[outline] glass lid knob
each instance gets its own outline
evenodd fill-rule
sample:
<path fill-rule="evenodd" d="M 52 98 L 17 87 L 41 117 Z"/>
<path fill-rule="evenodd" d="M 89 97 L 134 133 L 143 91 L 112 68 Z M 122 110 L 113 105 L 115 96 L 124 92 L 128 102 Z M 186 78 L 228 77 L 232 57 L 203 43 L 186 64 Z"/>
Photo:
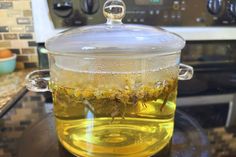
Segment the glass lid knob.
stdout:
<path fill-rule="evenodd" d="M 124 17 L 126 13 L 126 7 L 124 2 L 122 1 L 124 0 L 107 0 L 105 4 L 104 3 L 103 12 L 104 15 L 107 19 L 107 24 L 122 24 L 122 20 Z"/>

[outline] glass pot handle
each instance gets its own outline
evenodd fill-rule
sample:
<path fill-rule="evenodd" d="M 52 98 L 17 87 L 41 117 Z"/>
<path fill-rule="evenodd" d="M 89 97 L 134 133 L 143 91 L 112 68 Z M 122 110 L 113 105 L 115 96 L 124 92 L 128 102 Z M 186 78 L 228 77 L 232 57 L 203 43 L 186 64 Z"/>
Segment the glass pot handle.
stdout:
<path fill-rule="evenodd" d="M 46 70 L 37 70 L 30 73 L 26 76 L 26 88 L 31 91 L 36 92 L 45 92 L 49 91 L 49 87 L 50 73 L 49 69 L 44 69 Z"/>
<path fill-rule="evenodd" d="M 182 64 L 180 64 L 179 67 L 179 74 L 178 79 L 181 80 L 188 80 L 192 79 L 194 72 L 193 67 L 192 67 L 188 65 Z"/>

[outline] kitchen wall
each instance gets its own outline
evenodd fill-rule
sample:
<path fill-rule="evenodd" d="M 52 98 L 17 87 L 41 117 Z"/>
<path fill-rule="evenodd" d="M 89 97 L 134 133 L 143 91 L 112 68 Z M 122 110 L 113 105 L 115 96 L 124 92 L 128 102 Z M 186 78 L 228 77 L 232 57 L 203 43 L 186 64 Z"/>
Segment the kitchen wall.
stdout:
<path fill-rule="evenodd" d="M 38 61 L 37 57 L 36 44 L 34 40 L 34 32 L 32 16 L 31 4 L 31 0 L 0 0 L 0 49 L 4 48 L 11 49 L 13 53 L 15 53 L 18 55 L 17 60 L 17 69 L 22 69 L 27 68 L 36 67 L 38 63 L 36 62 Z"/>

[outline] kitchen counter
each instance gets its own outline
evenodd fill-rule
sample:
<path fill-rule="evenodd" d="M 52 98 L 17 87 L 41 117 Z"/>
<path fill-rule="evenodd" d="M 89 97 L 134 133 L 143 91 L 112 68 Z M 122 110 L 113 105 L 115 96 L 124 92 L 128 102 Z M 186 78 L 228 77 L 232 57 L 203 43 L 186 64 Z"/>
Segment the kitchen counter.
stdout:
<path fill-rule="evenodd" d="M 25 78 L 27 74 L 33 70 L 34 69 L 26 69 L 28 70 L 23 70 L 14 72 L 10 74 L 2 75 L 0 77 L 0 117 L 22 94 L 26 92 L 25 85 Z"/>

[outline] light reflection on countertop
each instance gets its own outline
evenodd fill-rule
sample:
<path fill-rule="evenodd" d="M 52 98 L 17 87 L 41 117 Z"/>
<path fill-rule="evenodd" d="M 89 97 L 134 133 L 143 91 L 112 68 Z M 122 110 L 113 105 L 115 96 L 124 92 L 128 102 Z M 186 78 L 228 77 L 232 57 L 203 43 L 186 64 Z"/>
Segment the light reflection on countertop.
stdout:
<path fill-rule="evenodd" d="M 0 116 L 2 112 L 13 103 L 13 101 L 25 91 L 26 91 L 25 86 L 25 78 L 28 73 L 34 70 L 35 69 L 26 69 L 28 70 L 23 70 L 14 72 L 9 74 L 4 75 L 0 75 Z"/>

